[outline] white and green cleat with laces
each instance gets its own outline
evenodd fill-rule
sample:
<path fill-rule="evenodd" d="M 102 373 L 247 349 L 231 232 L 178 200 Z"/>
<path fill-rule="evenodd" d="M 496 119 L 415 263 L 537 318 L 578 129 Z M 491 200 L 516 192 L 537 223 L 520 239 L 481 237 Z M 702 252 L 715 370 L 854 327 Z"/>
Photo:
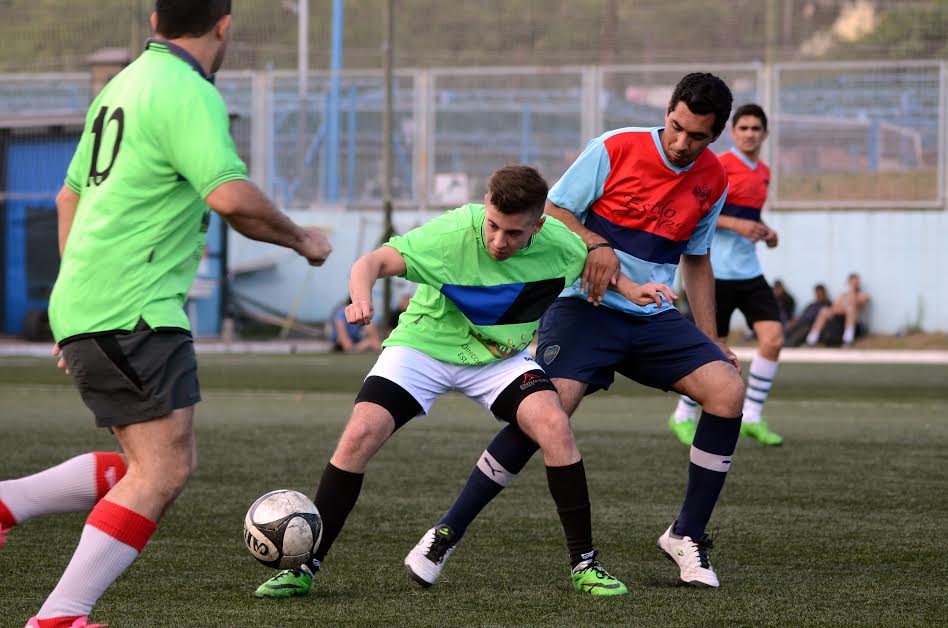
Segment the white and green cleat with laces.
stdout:
<path fill-rule="evenodd" d="M 625 584 L 610 575 L 594 557 L 579 563 L 572 571 L 572 581 L 574 589 L 578 592 L 598 596 L 614 596 L 628 594 L 628 589 Z"/>
<path fill-rule="evenodd" d="M 305 564 L 297 568 L 282 571 L 259 586 L 254 593 L 255 597 L 282 598 L 307 595 L 311 590 L 315 574 L 313 569 Z M 318 571 L 318 564 L 314 564 L 316 568 Z"/>
<path fill-rule="evenodd" d="M 406 557 L 404 563 L 410 577 L 421 586 L 426 588 L 431 586 L 439 579 L 445 563 L 453 552 L 457 543 L 456 536 L 449 526 L 440 524 L 428 530 Z"/>

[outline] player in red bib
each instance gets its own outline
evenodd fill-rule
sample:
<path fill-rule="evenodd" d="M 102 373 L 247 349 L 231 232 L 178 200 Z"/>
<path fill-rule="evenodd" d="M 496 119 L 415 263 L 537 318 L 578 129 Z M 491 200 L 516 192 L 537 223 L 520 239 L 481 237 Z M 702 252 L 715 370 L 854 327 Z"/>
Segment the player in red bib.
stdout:
<path fill-rule="evenodd" d="M 779 355 L 783 345 L 783 325 L 778 304 L 771 288 L 765 278 L 755 250 L 756 243 L 762 241 L 772 248 L 778 245 L 778 234 L 761 220 L 761 211 L 766 201 L 771 169 L 760 159 L 761 147 L 767 136 L 767 116 L 758 104 L 746 104 L 736 110 L 732 119 L 732 137 L 735 147 L 718 157 L 728 176 L 730 188 L 713 238 L 712 259 L 715 281 L 717 335 L 722 341 L 728 337 L 731 315 L 738 308 L 759 339 L 758 351 L 751 362 L 743 409 L 741 435 L 771 446 L 780 445 L 783 439 L 771 430 L 761 415 L 776 374 Z M 670 428 L 684 445 L 691 445 L 697 427 L 696 418 L 697 402 L 683 395 L 669 421 Z"/>
<path fill-rule="evenodd" d="M 716 75 L 697 73 L 685 76 L 676 87 L 667 108 L 664 127 L 617 129 L 594 139 L 549 193 L 546 210 L 581 237 L 590 251 L 581 279 L 566 289 L 544 315 L 540 324 L 537 360 L 555 384 L 565 410 L 572 415 L 585 395 L 610 386 L 616 373 L 657 389 L 678 391 L 700 400 L 704 407 L 690 455 L 688 487 L 681 510 L 657 543 L 678 566 L 680 580 L 693 586 L 716 587 L 720 584 L 707 556 L 712 543 L 704 532 L 726 477 L 739 433 L 744 389 L 733 354 L 716 340 L 714 285 L 709 249 L 715 226 L 726 199 L 728 176 L 708 147 L 726 127 L 732 104 L 731 91 Z M 436 580 L 450 551 L 482 508 L 508 484 L 538 448 L 514 426 L 508 426 L 490 443 L 456 501 L 437 526 L 446 531 L 440 543 L 420 543 L 406 557 L 406 566 L 416 575 L 424 571 L 428 585 Z M 606 289 L 620 272 L 636 282 L 672 284 L 680 260 L 697 326 L 688 321 L 667 300 L 640 306 Z"/>

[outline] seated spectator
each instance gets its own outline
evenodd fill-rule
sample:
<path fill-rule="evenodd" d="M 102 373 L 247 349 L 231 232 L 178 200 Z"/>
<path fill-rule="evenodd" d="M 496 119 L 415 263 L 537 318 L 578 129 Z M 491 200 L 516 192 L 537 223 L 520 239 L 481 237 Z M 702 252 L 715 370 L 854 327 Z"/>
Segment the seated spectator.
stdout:
<path fill-rule="evenodd" d="M 780 279 L 776 279 L 773 283 L 772 289 L 780 310 L 781 322 L 785 325 L 792 319 L 795 313 L 795 299 L 786 289 L 783 283 Z"/>
<path fill-rule="evenodd" d="M 861 289 L 860 276 L 856 273 L 851 273 L 847 279 L 848 287 L 847 291 L 836 299 L 830 307 L 824 307 L 818 315 L 806 338 L 807 344 L 812 346 L 820 342 L 829 346 L 851 346 L 856 338 L 865 335 L 867 331 L 866 327 L 861 320 L 861 316 L 870 300 L 869 295 Z"/>
<path fill-rule="evenodd" d="M 821 310 L 832 304 L 825 286 L 817 283 L 814 287 L 814 301 L 806 306 L 799 316 L 793 318 L 787 323 L 784 333 L 784 345 L 788 347 L 800 346 L 804 342 L 809 331 Z"/>
<path fill-rule="evenodd" d="M 357 324 L 349 324 L 346 319 L 345 309 L 351 302 L 351 298 L 336 311 L 333 317 L 332 338 L 334 345 L 334 350 L 348 353 L 371 352 L 381 352 L 381 341 L 378 329 L 373 325 L 362 326 Z"/>
<path fill-rule="evenodd" d="M 402 295 L 399 301 L 398 307 L 391 312 L 385 331 L 386 337 L 394 330 L 398 323 L 399 316 L 407 310 L 412 294 L 406 293 Z"/>

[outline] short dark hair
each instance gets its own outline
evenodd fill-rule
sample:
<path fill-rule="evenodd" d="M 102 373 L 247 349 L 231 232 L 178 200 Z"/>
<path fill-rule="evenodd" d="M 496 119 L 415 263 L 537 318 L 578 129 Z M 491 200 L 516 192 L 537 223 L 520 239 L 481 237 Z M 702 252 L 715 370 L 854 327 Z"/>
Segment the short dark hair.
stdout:
<path fill-rule="evenodd" d="M 669 103 L 668 112 L 673 111 L 679 102 L 684 102 L 692 113 L 703 115 L 712 113 L 716 116 L 712 129 L 713 135 L 718 136 L 722 132 L 730 115 L 733 99 L 731 91 L 721 78 L 709 73 L 690 73 L 683 77 L 676 86 Z"/>
<path fill-rule="evenodd" d="M 488 182 L 488 188 L 491 204 L 504 214 L 511 214 L 532 213 L 538 216 L 542 214 L 549 191 L 548 183 L 536 169 L 527 165 L 512 164 L 504 167 L 493 173 Z"/>
<path fill-rule="evenodd" d="M 157 18 L 156 32 L 169 40 L 185 37 L 200 37 L 208 33 L 221 18 L 231 13 L 231 0 L 156 0 L 155 11 Z"/>
<path fill-rule="evenodd" d="M 764 131 L 767 131 L 768 127 L 767 117 L 763 109 L 760 105 L 753 103 L 747 103 L 737 108 L 734 113 L 732 119 L 732 126 L 737 124 L 739 119 L 746 116 L 752 116 L 758 118 L 761 122 Z"/>

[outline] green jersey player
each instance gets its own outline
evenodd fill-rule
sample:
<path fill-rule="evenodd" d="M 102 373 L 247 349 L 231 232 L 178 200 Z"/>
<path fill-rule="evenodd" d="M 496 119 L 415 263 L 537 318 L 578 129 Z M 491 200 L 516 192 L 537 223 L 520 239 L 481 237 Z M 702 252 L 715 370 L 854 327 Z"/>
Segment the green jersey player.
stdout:
<path fill-rule="evenodd" d="M 112 429 L 128 462 L 124 476 L 111 475 L 112 486 L 97 503 L 77 500 L 83 488 L 80 478 L 51 471 L 0 483 L 0 529 L 24 522 L 17 514 L 37 515 L 91 508 L 78 546 L 59 583 L 28 625 L 40 628 L 87 625 L 86 618 L 99 597 L 132 563 L 153 533 L 161 515 L 182 490 L 194 467 L 195 445 L 192 429 L 193 408 L 200 399 L 195 357 L 187 319 L 182 308 L 202 253 L 211 208 L 221 214 L 243 235 L 294 249 L 312 264 L 322 264 L 332 248 L 320 230 L 300 228 L 279 211 L 247 179 L 247 172 L 230 137 L 228 110 L 211 81 L 223 60 L 231 28 L 231 0 L 157 0 L 151 19 L 156 38 L 150 40 L 141 56 L 112 80 L 90 106 L 83 133 L 57 201 L 62 265 L 50 300 L 50 319 L 62 365 L 72 375 L 98 426 Z M 41 497 L 42 509 L 25 510 L 20 502 L 24 496 Z"/>
<path fill-rule="evenodd" d="M 583 462 L 553 385 L 526 350 L 538 326 L 539 318 L 562 290 L 581 275 L 588 251 L 580 238 L 555 219 L 542 215 L 549 187 L 536 170 L 526 166 L 507 166 L 492 175 L 483 205 L 466 205 L 445 214 L 364 256 L 352 268 L 349 285 L 352 302 L 345 311 L 349 323 L 367 324 L 373 317 L 372 286 L 378 277 L 401 276 L 420 285 L 361 388 L 349 421 L 319 483 L 314 500 L 325 524 L 322 539 L 313 561 L 299 569 L 282 572 L 257 588 L 259 596 L 284 597 L 309 593 L 315 571 L 334 542 L 359 495 L 367 464 L 396 430 L 418 415 L 427 414 L 436 398 L 452 389 L 465 394 L 499 419 L 514 424 L 542 448 L 549 486 L 565 533 L 575 590 L 595 595 L 619 595 L 627 592 L 625 585 L 608 574 L 596 559 L 592 541 L 590 508 Z M 666 285 L 637 285 L 619 275 L 614 287 L 631 299 L 648 303 L 672 296 Z"/>

